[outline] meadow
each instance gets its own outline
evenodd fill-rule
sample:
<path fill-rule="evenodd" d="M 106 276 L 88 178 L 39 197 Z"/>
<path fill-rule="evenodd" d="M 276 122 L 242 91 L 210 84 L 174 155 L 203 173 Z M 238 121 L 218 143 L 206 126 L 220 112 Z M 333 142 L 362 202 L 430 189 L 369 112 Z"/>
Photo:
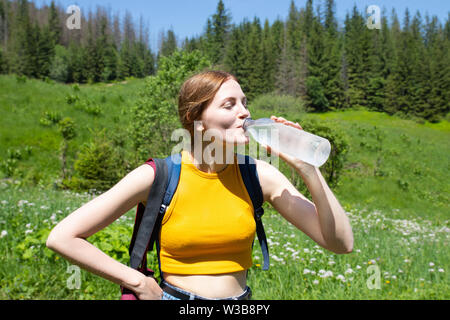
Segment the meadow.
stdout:
<path fill-rule="evenodd" d="M 314 119 L 328 123 L 343 130 L 349 138 L 349 150 L 340 181 L 333 190 L 347 212 L 352 225 L 355 240 L 354 251 L 347 255 L 335 255 L 321 248 L 285 221 L 267 204 L 264 219 L 271 257 L 270 271 L 261 271 L 262 259 L 257 240 L 253 251 L 254 264 L 249 273 L 249 283 L 254 293 L 254 299 L 339 299 L 450 299 L 449 207 L 450 129 L 448 120 L 437 123 L 421 123 L 367 110 L 352 110 L 319 114 L 298 114 L 290 110 L 281 116 L 297 121 Z M 39 124 L 46 111 L 73 117 L 79 125 L 79 133 L 73 145 L 82 144 L 100 124 L 112 133 L 130 118 L 127 109 L 136 99 L 136 94 L 142 87 L 142 81 L 130 79 L 127 83 L 119 83 L 112 85 L 84 85 L 78 87 L 28 80 L 24 85 L 11 76 L 0 76 L 0 106 L 2 114 L 0 121 L 0 160 L 4 161 L 16 149 L 25 155 L 16 164 L 16 179 L 0 175 L 0 299 L 51 299 L 114 300 L 120 297 L 118 286 L 77 268 L 45 247 L 46 238 L 51 229 L 66 216 L 99 194 L 95 190 L 84 193 L 55 189 L 51 183 L 60 173 L 58 154 L 61 138 L 54 127 Z M 128 245 L 131 235 L 135 211 L 131 210 L 111 225 L 87 240 L 123 263 L 128 264 Z M 101 117 L 94 117 L 85 109 L 76 108 L 66 100 L 75 93 L 89 106 L 99 106 L 103 111 Z M 270 116 L 271 110 L 251 110 L 254 118 Z M 152 252 L 150 259 L 153 268 L 157 270 L 155 257 Z M 32 149 L 27 156 L 26 146 Z"/>

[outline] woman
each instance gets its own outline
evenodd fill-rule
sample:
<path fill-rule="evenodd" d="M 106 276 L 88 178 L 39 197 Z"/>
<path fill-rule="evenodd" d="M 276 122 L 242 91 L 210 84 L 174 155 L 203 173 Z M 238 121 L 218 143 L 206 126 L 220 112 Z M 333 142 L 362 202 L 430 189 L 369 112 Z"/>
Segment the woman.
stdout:
<path fill-rule="evenodd" d="M 233 149 L 229 145 L 244 144 L 250 142 L 242 127 L 245 119 L 250 116 L 246 103 L 246 98 L 236 78 L 228 73 L 217 71 L 199 73 L 187 80 L 182 86 L 179 97 L 179 114 L 181 122 L 192 138 L 192 149 L 183 151 L 180 183 L 164 218 L 160 234 L 162 281 L 161 286 L 152 278 L 114 260 L 86 241 L 88 237 L 103 229 L 139 203 L 145 203 L 155 175 L 150 162 L 139 167 L 130 173 L 111 189 L 74 212 L 58 224 L 48 237 L 47 246 L 67 259 L 89 271 L 135 292 L 139 299 L 169 299 L 192 298 L 221 299 L 249 299 L 250 291 L 246 284 L 247 269 L 252 266 L 251 253 L 255 230 L 251 201 L 242 182 Z M 317 168 L 281 153 L 276 153 L 301 176 L 311 194 L 313 202 L 304 197 L 276 167 L 257 159 L 257 171 L 264 197 L 283 217 L 325 249 L 338 254 L 351 253 L 353 246 L 353 235 L 347 216 Z M 207 161 L 202 158 L 210 144 L 201 139 L 199 144 L 197 136 L 214 131 L 214 156 Z M 300 124 L 295 124 L 282 118 L 272 117 L 275 121 L 301 129 Z"/>

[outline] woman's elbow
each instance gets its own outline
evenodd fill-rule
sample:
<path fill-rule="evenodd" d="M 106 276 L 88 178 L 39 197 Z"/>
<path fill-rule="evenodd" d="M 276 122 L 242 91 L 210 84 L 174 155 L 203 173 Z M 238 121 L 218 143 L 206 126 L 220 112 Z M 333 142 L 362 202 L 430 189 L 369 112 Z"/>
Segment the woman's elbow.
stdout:
<path fill-rule="evenodd" d="M 341 243 L 328 248 L 328 250 L 336 254 L 349 254 L 353 252 L 353 239 L 349 240 L 351 241 Z"/>
<path fill-rule="evenodd" d="M 46 243 L 46 247 L 51 250 L 55 251 L 55 249 L 57 245 L 58 241 L 56 236 L 55 235 L 53 231 L 52 230 L 47 238 Z"/>
<path fill-rule="evenodd" d="M 64 241 L 66 241 L 68 240 L 61 236 L 61 232 L 56 228 L 52 230 L 47 238 L 46 243 L 46 247 L 51 250 L 56 252 L 59 250 L 58 249 Z"/>

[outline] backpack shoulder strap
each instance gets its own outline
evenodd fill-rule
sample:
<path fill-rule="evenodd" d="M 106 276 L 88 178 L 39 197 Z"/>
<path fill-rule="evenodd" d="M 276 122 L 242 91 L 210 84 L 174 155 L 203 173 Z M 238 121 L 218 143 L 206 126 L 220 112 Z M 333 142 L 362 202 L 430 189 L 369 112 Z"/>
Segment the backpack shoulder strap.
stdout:
<path fill-rule="evenodd" d="M 251 157 L 246 155 L 237 154 L 238 162 L 242 178 L 252 202 L 255 211 L 254 213 L 256 225 L 256 231 L 263 255 L 264 262 L 262 270 L 268 270 L 270 265 L 268 247 L 267 240 L 262 221 L 262 217 L 264 213 L 264 209 L 262 207 L 264 199 L 258 176 L 256 165 L 256 161 Z"/>
<path fill-rule="evenodd" d="M 156 166 L 154 181 L 150 190 L 145 209 L 141 217 L 137 214 L 135 225 L 133 233 L 133 238 L 130 244 L 130 266 L 135 269 L 139 268 L 147 251 L 150 239 L 152 234 L 158 217 L 168 181 L 168 170 L 166 162 L 162 159 L 153 159 Z"/>

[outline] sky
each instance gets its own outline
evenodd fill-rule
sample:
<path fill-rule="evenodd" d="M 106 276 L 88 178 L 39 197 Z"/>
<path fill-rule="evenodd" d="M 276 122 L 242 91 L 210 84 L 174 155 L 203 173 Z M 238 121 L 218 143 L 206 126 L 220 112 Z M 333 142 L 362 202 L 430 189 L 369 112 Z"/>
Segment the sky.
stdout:
<path fill-rule="evenodd" d="M 203 34 L 207 19 L 215 13 L 219 0 L 132 0 L 126 1 L 120 0 L 55 0 L 61 7 L 67 8 L 71 5 L 78 5 L 81 9 L 82 14 L 99 6 L 110 8 L 112 13 L 118 13 L 122 15 L 128 10 L 137 22 L 141 14 L 150 31 L 150 44 L 153 50 L 157 50 L 158 36 L 161 31 L 173 30 L 181 42 L 187 37 Z M 427 13 L 431 16 L 436 15 L 443 24 L 447 20 L 450 9 L 450 0 L 336 0 L 336 13 L 338 20 L 342 25 L 347 12 L 351 12 L 355 2 L 360 12 L 364 12 L 366 7 L 372 5 L 378 5 L 381 10 L 385 9 L 389 18 L 392 8 L 396 10 L 399 20 L 403 20 L 405 10 L 407 6 L 413 17 L 418 10 L 423 19 Z M 223 0 L 225 7 L 231 15 L 233 23 L 239 24 L 245 18 L 252 21 L 255 16 L 259 18 L 262 24 L 267 18 L 270 24 L 277 19 L 285 20 L 288 14 L 291 0 Z M 305 7 L 306 0 L 293 0 L 298 8 Z M 39 7 L 43 4 L 49 4 L 52 0 L 34 0 Z M 313 0 L 314 8 L 319 4 L 324 4 L 325 0 Z"/>

